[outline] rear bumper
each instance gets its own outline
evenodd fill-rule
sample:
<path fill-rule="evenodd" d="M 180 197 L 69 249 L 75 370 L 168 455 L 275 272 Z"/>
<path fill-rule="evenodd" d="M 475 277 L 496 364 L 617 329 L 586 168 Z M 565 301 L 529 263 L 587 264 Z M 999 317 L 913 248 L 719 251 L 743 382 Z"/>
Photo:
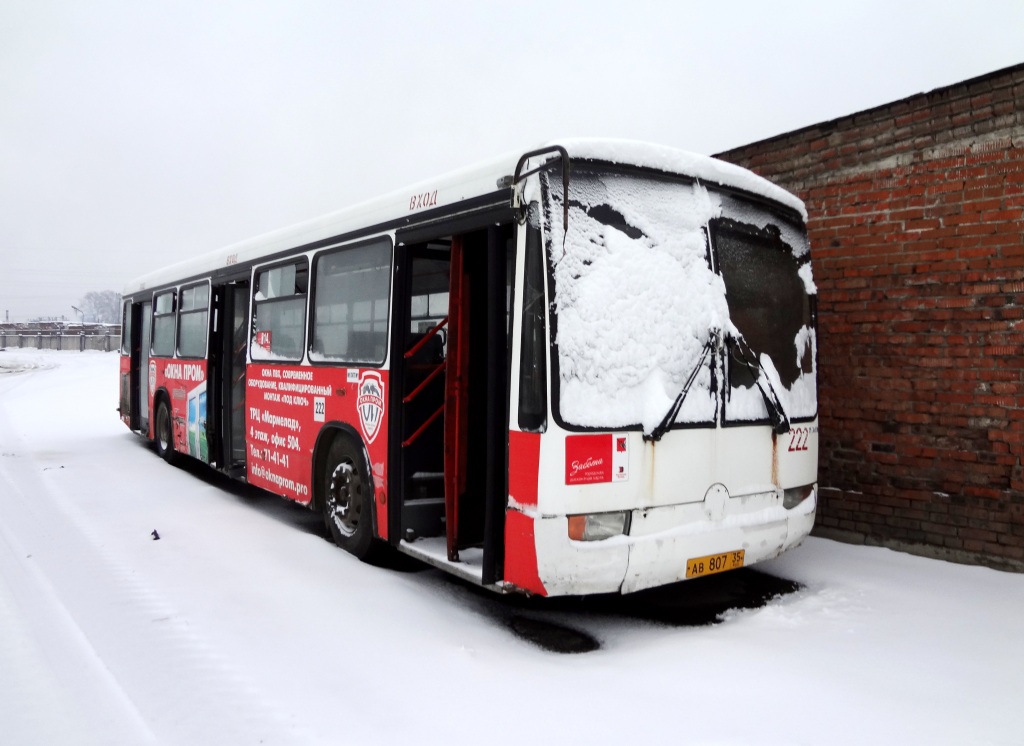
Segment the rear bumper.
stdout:
<path fill-rule="evenodd" d="M 633 511 L 630 534 L 592 542 L 573 541 L 568 538 L 567 521 L 565 516 L 537 517 L 534 523 L 537 554 L 537 575 L 547 595 L 578 595 L 616 592 L 627 593 L 684 580 L 687 559 L 743 549 L 746 566 L 775 557 L 800 543 L 810 532 L 814 522 L 817 495 L 815 491 L 798 506 L 786 511 L 777 501 L 764 507 L 758 496 L 729 498 L 749 505 L 736 505 L 737 510 L 715 511 L 703 502 Z"/>

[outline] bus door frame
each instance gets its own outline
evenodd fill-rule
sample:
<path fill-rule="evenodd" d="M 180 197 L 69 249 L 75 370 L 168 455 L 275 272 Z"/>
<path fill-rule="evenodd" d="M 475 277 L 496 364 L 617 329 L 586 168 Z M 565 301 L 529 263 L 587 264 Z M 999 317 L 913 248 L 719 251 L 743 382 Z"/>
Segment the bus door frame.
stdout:
<path fill-rule="evenodd" d="M 134 431 L 141 430 L 141 417 L 144 407 L 140 406 L 141 398 L 141 365 L 142 303 L 129 300 L 127 306 L 127 312 L 129 324 L 129 336 L 126 347 L 129 355 L 128 390 L 128 406 L 129 428 Z"/>
<path fill-rule="evenodd" d="M 138 330 L 138 355 L 132 354 L 132 377 L 138 383 L 135 388 L 136 398 L 132 406 L 137 403 L 138 415 L 138 429 L 148 437 L 150 428 L 150 403 L 153 393 L 150 386 L 149 369 L 150 355 L 152 343 L 153 302 L 151 297 L 138 304 L 138 324 L 133 324 L 133 338 Z M 133 315 L 137 304 L 133 302 Z"/>
<path fill-rule="evenodd" d="M 244 377 L 247 358 L 246 349 L 248 337 L 250 293 L 250 272 L 225 278 L 212 279 L 208 353 L 208 395 L 212 400 L 208 409 L 207 438 L 210 443 L 211 462 L 215 461 L 217 468 L 233 476 L 244 474 L 245 464 L 244 447 L 241 461 L 235 458 L 233 452 L 233 438 L 237 435 L 232 420 L 232 412 L 238 407 L 242 407 L 243 421 L 241 432 L 244 441 L 245 382 L 243 378 L 240 402 L 234 401 L 233 388 L 237 371 L 232 362 L 239 353 L 238 344 L 242 345 L 242 373 Z M 241 328 L 234 325 L 236 307 L 242 297 L 244 306 Z"/>
<path fill-rule="evenodd" d="M 447 382 L 446 407 L 455 402 L 461 411 L 446 412 L 445 485 L 446 522 L 449 559 L 454 562 L 460 542 L 458 517 L 461 512 L 458 493 L 448 494 L 449 490 L 465 485 L 469 458 L 465 441 L 481 442 L 466 429 L 466 409 L 472 410 L 483 399 L 484 444 L 482 450 L 484 474 L 480 486 L 483 503 L 483 550 L 481 583 L 488 586 L 503 579 L 504 551 L 504 525 L 508 496 L 508 442 L 511 351 L 505 304 L 508 260 L 504 237 L 511 237 L 512 252 L 516 252 L 518 232 L 511 212 L 506 208 L 398 231 L 395 242 L 395 290 L 392 304 L 391 381 L 389 452 L 389 493 L 388 538 L 395 547 L 403 540 L 402 521 L 403 484 L 402 467 L 402 385 L 405 330 L 409 316 L 410 249 L 426 241 L 446 238 L 461 239 L 461 256 L 457 264 L 453 255 L 451 286 L 469 290 L 469 297 L 491 299 L 478 323 L 484 327 L 457 355 L 466 356 L 462 363 L 455 362 L 449 350 L 449 373 L 466 374 L 472 369 L 482 373 L 488 393 L 474 395 L 473 381 L 466 375 L 467 390 L 452 390 L 453 381 Z M 460 312 L 479 311 L 477 304 L 464 304 L 462 309 L 449 302 L 449 341 L 460 335 Z M 470 351 L 482 343 L 484 347 L 482 364 L 470 361 Z M 474 270 L 465 265 L 467 252 L 482 251 L 483 255 L 475 258 Z M 458 474 L 448 475 L 446 470 L 454 466 Z M 476 239 L 467 246 L 463 242 L 472 235 Z"/>

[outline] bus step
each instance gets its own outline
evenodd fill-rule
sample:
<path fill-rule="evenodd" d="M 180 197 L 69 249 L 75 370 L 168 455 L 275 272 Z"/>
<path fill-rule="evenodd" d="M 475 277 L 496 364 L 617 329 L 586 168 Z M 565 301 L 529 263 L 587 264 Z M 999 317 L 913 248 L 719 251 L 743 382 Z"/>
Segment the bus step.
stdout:
<path fill-rule="evenodd" d="M 444 497 L 416 497 L 418 498 L 406 499 L 402 505 L 410 507 L 424 507 L 432 505 L 438 505 L 443 506 L 444 502 Z"/>
<path fill-rule="evenodd" d="M 415 472 L 410 479 L 414 482 L 428 482 L 432 481 L 443 480 L 444 476 L 444 472 Z"/>

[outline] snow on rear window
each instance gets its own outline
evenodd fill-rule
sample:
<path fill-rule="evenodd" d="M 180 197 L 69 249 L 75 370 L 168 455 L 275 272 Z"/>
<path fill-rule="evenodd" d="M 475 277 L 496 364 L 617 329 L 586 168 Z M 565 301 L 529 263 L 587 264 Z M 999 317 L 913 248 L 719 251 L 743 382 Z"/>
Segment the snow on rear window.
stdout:
<path fill-rule="evenodd" d="M 548 248 L 555 284 L 558 407 L 563 423 L 581 427 L 619 428 L 640 426 L 649 434 L 665 416 L 690 375 L 701 365 L 676 419 L 678 423 L 712 423 L 718 418 L 721 354 L 709 356 L 701 366 L 702 353 L 709 341 L 742 331 L 731 319 L 725 280 L 711 269 L 708 241 L 713 227 L 723 215 L 760 229 L 770 222 L 788 245 L 795 274 L 786 283 L 790 296 L 795 287 L 814 292 L 807 259 L 808 245 L 801 226 L 774 217 L 765 210 L 697 182 L 574 166 L 570 183 L 568 231 L 563 233 L 563 201 L 559 174 L 549 174 L 545 187 Z M 792 416 L 806 416 L 817 411 L 813 369 L 806 368 L 807 359 L 813 361 L 814 335 L 811 327 L 802 327 L 768 350 L 786 349 L 786 361 L 765 358 L 764 375 L 778 390 L 783 403 L 793 406 Z M 758 393 L 734 382 L 728 416 L 762 420 L 767 413 Z M 778 382 L 777 366 L 790 371 L 799 365 L 798 379 Z"/>
<path fill-rule="evenodd" d="M 550 259 L 555 274 L 560 410 L 564 422 L 580 426 L 623 427 L 641 424 L 648 433 L 664 416 L 694 368 L 713 330 L 722 330 L 728 318 L 724 281 L 710 269 L 707 257 L 707 225 L 720 211 L 720 198 L 701 185 L 624 174 L 587 172 L 578 168 L 572 172 L 568 229 L 563 238 L 560 184 L 551 184 L 549 217 Z M 681 422 L 713 421 L 716 411 L 709 365 L 696 378 L 677 420 Z"/>
<path fill-rule="evenodd" d="M 795 227 L 761 209 L 730 210 L 725 204 L 722 211 L 728 216 L 712 220 L 711 235 L 717 266 L 725 281 L 730 318 L 743 340 L 743 345 L 729 343 L 728 376 L 730 387 L 725 409 L 726 420 L 761 420 L 767 415 L 763 399 L 757 378 L 766 377 L 777 394 L 787 415 L 792 419 L 813 416 L 817 408 L 815 377 L 816 343 L 812 324 L 809 286 L 813 289 L 806 238 Z"/>

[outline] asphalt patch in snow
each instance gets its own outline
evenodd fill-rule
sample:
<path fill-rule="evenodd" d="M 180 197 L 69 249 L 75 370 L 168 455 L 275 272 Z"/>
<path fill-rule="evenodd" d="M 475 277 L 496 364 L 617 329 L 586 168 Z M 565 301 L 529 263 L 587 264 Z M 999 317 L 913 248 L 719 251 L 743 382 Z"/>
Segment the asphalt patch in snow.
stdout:
<path fill-rule="evenodd" d="M 781 597 L 795 592 L 803 588 L 799 583 L 767 574 L 754 569 L 744 568 L 704 578 L 696 579 L 619 597 L 609 604 L 609 611 L 614 613 L 616 604 L 630 603 L 632 614 L 646 620 L 673 626 L 702 626 L 720 623 L 730 611 L 758 609 Z"/>
<path fill-rule="evenodd" d="M 456 578 L 447 578 L 457 596 L 499 625 L 505 626 L 515 636 L 540 648 L 554 653 L 571 654 L 591 652 L 601 648 L 602 630 L 646 624 L 670 627 L 702 627 L 720 623 L 730 618 L 732 612 L 762 608 L 780 598 L 800 590 L 803 586 L 798 583 L 748 568 L 624 595 L 612 594 L 578 597 L 541 598 L 512 595 L 503 596 L 470 585 Z"/>
<path fill-rule="evenodd" d="M 515 635 L 544 649 L 552 652 L 573 654 L 591 652 L 600 648 L 600 643 L 596 638 L 583 631 L 547 620 L 515 615 L 508 622 L 508 626 Z"/>

